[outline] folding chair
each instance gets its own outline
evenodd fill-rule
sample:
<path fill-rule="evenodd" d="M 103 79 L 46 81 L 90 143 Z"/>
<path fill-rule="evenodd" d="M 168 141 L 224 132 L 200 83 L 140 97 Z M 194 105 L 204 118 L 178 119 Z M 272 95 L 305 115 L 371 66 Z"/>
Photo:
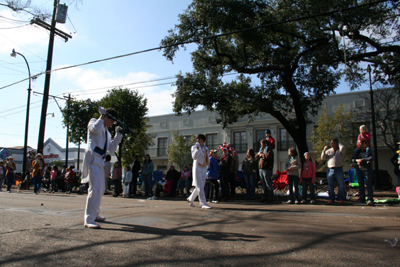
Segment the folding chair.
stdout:
<path fill-rule="evenodd" d="M 324 197 L 328 197 L 328 187 L 327 176 L 327 172 L 316 172 L 315 187 L 315 195 L 317 196 Z"/>
<path fill-rule="evenodd" d="M 138 180 L 137 185 L 139 188 L 140 189 L 142 185 L 144 180 L 144 176 L 143 175 L 139 175 L 139 182 Z"/>
<path fill-rule="evenodd" d="M 273 182 L 274 192 L 275 195 L 286 195 L 288 183 L 287 178 L 287 173 L 286 171 L 282 172 L 278 171 L 276 173 L 276 177 Z"/>
<path fill-rule="evenodd" d="M 154 188 L 153 193 L 155 196 L 159 196 L 160 193 L 163 192 L 163 184 L 162 186 L 161 181 L 163 177 L 163 172 L 161 171 L 153 171 L 153 179 L 151 188 Z"/>
<path fill-rule="evenodd" d="M 348 179 L 345 179 L 346 185 L 347 194 L 348 198 L 351 198 L 353 196 L 359 195 L 358 194 L 358 189 L 359 185 L 356 170 L 354 169 L 349 169 L 348 172 Z"/>

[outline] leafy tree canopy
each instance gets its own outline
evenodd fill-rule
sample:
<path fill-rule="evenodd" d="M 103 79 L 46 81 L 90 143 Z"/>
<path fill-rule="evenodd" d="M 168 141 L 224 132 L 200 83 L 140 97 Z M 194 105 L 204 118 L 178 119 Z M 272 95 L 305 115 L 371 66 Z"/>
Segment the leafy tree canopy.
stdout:
<path fill-rule="evenodd" d="M 178 114 L 185 112 L 192 113 L 199 105 L 210 111 L 217 111 L 220 115 L 219 120 L 225 126 L 246 115 L 251 118 L 263 113 L 269 113 L 285 127 L 296 143 L 301 153 L 307 151 L 306 127 L 309 115 L 316 115 L 323 99 L 328 95 L 333 94 L 343 73 L 339 67 L 346 61 L 346 71 L 349 83 L 354 87 L 365 81 L 358 63 L 365 61 L 372 62 L 377 76 L 379 70 L 384 70 L 381 77 L 390 83 L 389 70 L 394 71 L 394 66 L 400 64 L 395 59 L 398 55 L 398 46 L 391 44 L 382 44 L 387 37 L 398 38 L 398 2 L 388 1 L 366 6 L 361 6 L 371 1 L 335 0 L 322 1 L 316 0 L 274 0 L 270 1 L 254 0 L 233 1 L 227 0 L 217 0 L 213 1 L 195 0 L 180 17 L 180 22 L 161 42 L 164 47 L 164 56 L 169 60 L 173 60 L 182 43 L 193 41 L 198 43 L 198 48 L 192 54 L 194 72 L 177 75 L 174 110 Z M 236 80 L 225 82 L 224 75 L 238 73 Z M 340 35 L 346 36 L 347 46 L 343 45 Z M 378 62 L 393 67 L 385 70 Z M 323 12 L 332 12 L 324 16 L 312 16 Z M 247 31 L 237 31 L 250 28 L 255 28 Z M 272 24 L 274 26 L 258 27 Z M 360 8 L 348 9 L 355 6 Z M 290 21 L 286 23 L 276 23 Z"/>
<path fill-rule="evenodd" d="M 169 163 L 174 163 L 176 167 L 177 170 L 179 170 L 183 171 L 184 166 L 185 166 L 192 161 L 191 152 L 191 146 L 196 143 L 196 138 L 193 134 L 190 139 L 190 140 L 185 139 L 184 136 L 180 135 L 178 131 L 174 131 L 173 129 L 172 133 L 172 137 L 171 142 L 168 146 L 167 149 L 168 159 Z"/>
<path fill-rule="evenodd" d="M 333 116 L 329 116 L 326 109 L 323 109 L 322 115 L 319 118 L 317 127 L 314 128 L 308 140 L 313 143 L 313 147 L 317 155 L 316 161 L 323 163 L 320 158 L 320 154 L 323 150 L 326 145 L 330 146 L 330 141 L 334 138 L 338 138 L 340 143 L 344 145 L 346 149 L 345 154 L 345 162 L 349 162 L 353 155 L 354 150 L 356 147 L 357 134 L 358 128 L 354 126 L 353 122 L 354 114 L 351 112 L 345 113 L 342 105 L 340 105 L 338 109 L 334 112 Z"/>
<path fill-rule="evenodd" d="M 125 164 L 131 163 L 131 154 L 143 155 L 146 148 L 153 144 L 153 136 L 145 133 L 149 126 L 147 125 L 148 119 L 146 116 L 148 111 L 147 104 L 147 100 L 135 90 L 124 89 L 120 88 L 116 88 L 109 91 L 108 94 L 98 101 L 97 105 L 107 108 L 112 107 L 117 111 L 119 120 L 125 123 L 125 125 L 134 131 L 125 130 L 125 135 L 123 141 L 120 145 L 117 155 L 119 161 L 123 160 Z M 72 102 L 63 109 L 63 126 L 70 125 L 70 131 L 68 135 L 71 141 L 75 143 L 83 142 L 86 143 L 87 133 L 87 127 L 88 123 L 91 118 L 98 118 L 100 114 L 95 106 L 84 101 L 70 101 Z M 115 134 L 115 127 L 110 127 L 109 130 L 113 137 Z"/>

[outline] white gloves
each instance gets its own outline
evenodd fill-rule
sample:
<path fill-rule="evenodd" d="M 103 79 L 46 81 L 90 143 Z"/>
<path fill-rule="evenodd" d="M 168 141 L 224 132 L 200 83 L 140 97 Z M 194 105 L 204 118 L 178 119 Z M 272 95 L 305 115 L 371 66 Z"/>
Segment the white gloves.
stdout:
<path fill-rule="evenodd" d="M 116 128 L 116 132 L 117 132 L 123 135 L 125 131 L 122 127 L 118 126 Z"/>

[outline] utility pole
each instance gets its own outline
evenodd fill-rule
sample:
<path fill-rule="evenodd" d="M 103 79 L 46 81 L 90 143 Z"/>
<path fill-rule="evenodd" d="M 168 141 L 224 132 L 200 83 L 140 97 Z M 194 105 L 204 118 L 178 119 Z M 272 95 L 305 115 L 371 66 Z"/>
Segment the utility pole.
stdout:
<path fill-rule="evenodd" d="M 381 182 L 377 180 L 379 180 L 379 170 L 377 144 L 376 124 L 375 123 L 375 115 L 374 102 L 372 86 L 371 75 L 371 68 L 369 63 L 367 67 L 367 71 L 369 74 L 370 93 L 371 109 L 372 125 L 373 135 L 374 156 L 373 161 L 374 159 L 375 179 L 375 187 L 380 188 L 381 186 Z"/>
<path fill-rule="evenodd" d="M 69 132 L 69 122 L 67 125 L 66 142 L 66 156 L 65 163 L 68 168 L 68 158 L 69 142 L 68 134 Z M 71 95 L 70 94 L 68 95 L 67 106 L 68 110 L 69 110 L 70 106 Z"/>
<path fill-rule="evenodd" d="M 48 49 L 47 63 L 45 81 L 44 89 L 43 94 L 42 108 L 40 124 L 38 141 L 37 150 L 38 153 L 43 153 L 43 147 L 45 134 L 46 118 L 47 112 L 50 82 L 52 63 L 54 40 L 55 34 L 63 38 L 67 41 L 71 36 L 57 29 L 56 28 L 56 19 L 57 7 L 59 3 L 59 0 L 54 0 L 54 6 L 51 24 L 50 26 L 42 21 L 37 19 L 32 21 L 31 23 L 34 23 L 46 29 L 50 30 L 49 44 Z"/>
<path fill-rule="evenodd" d="M 56 21 L 55 19 L 58 2 L 58 0 L 54 0 L 54 6 L 51 26 L 50 33 L 48 50 L 47 65 L 46 70 L 45 83 L 43 95 L 42 108 L 40 125 L 37 149 L 37 152 L 43 154 L 44 134 L 45 132 L 46 118 L 48 103 L 49 92 L 50 82 L 52 63 L 54 40 Z"/>

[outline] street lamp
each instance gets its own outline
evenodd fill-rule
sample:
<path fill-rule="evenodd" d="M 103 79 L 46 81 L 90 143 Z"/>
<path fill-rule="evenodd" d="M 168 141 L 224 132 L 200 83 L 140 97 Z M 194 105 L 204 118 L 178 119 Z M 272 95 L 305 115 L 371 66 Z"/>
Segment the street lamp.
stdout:
<path fill-rule="evenodd" d="M 11 54 L 11 58 L 12 57 L 16 58 L 17 54 L 21 56 L 22 56 L 26 63 L 28 69 L 29 81 L 28 95 L 27 102 L 26 116 L 25 133 L 24 141 L 23 160 L 23 166 L 22 171 L 23 169 L 22 177 L 25 177 L 27 161 L 27 148 L 28 136 L 29 116 L 30 105 L 31 85 L 31 77 L 30 68 L 28 63 L 26 59 L 22 54 L 15 51 L 15 49 L 13 49 Z"/>
<path fill-rule="evenodd" d="M 376 183 L 375 187 L 376 186 L 378 185 L 378 187 L 380 186 L 378 182 L 379 176 L 379 169 L 377 151 L 377 144 L 376 133 L 375 114 L 374 105 L 373 94 L 371 78 L 371 68 L 369 64 L 368 63 L 367 70 L 369 74 L 370 91 L 371 105 L 372 125 L 373 135 L 374 155 L 374 164 Z"/>

